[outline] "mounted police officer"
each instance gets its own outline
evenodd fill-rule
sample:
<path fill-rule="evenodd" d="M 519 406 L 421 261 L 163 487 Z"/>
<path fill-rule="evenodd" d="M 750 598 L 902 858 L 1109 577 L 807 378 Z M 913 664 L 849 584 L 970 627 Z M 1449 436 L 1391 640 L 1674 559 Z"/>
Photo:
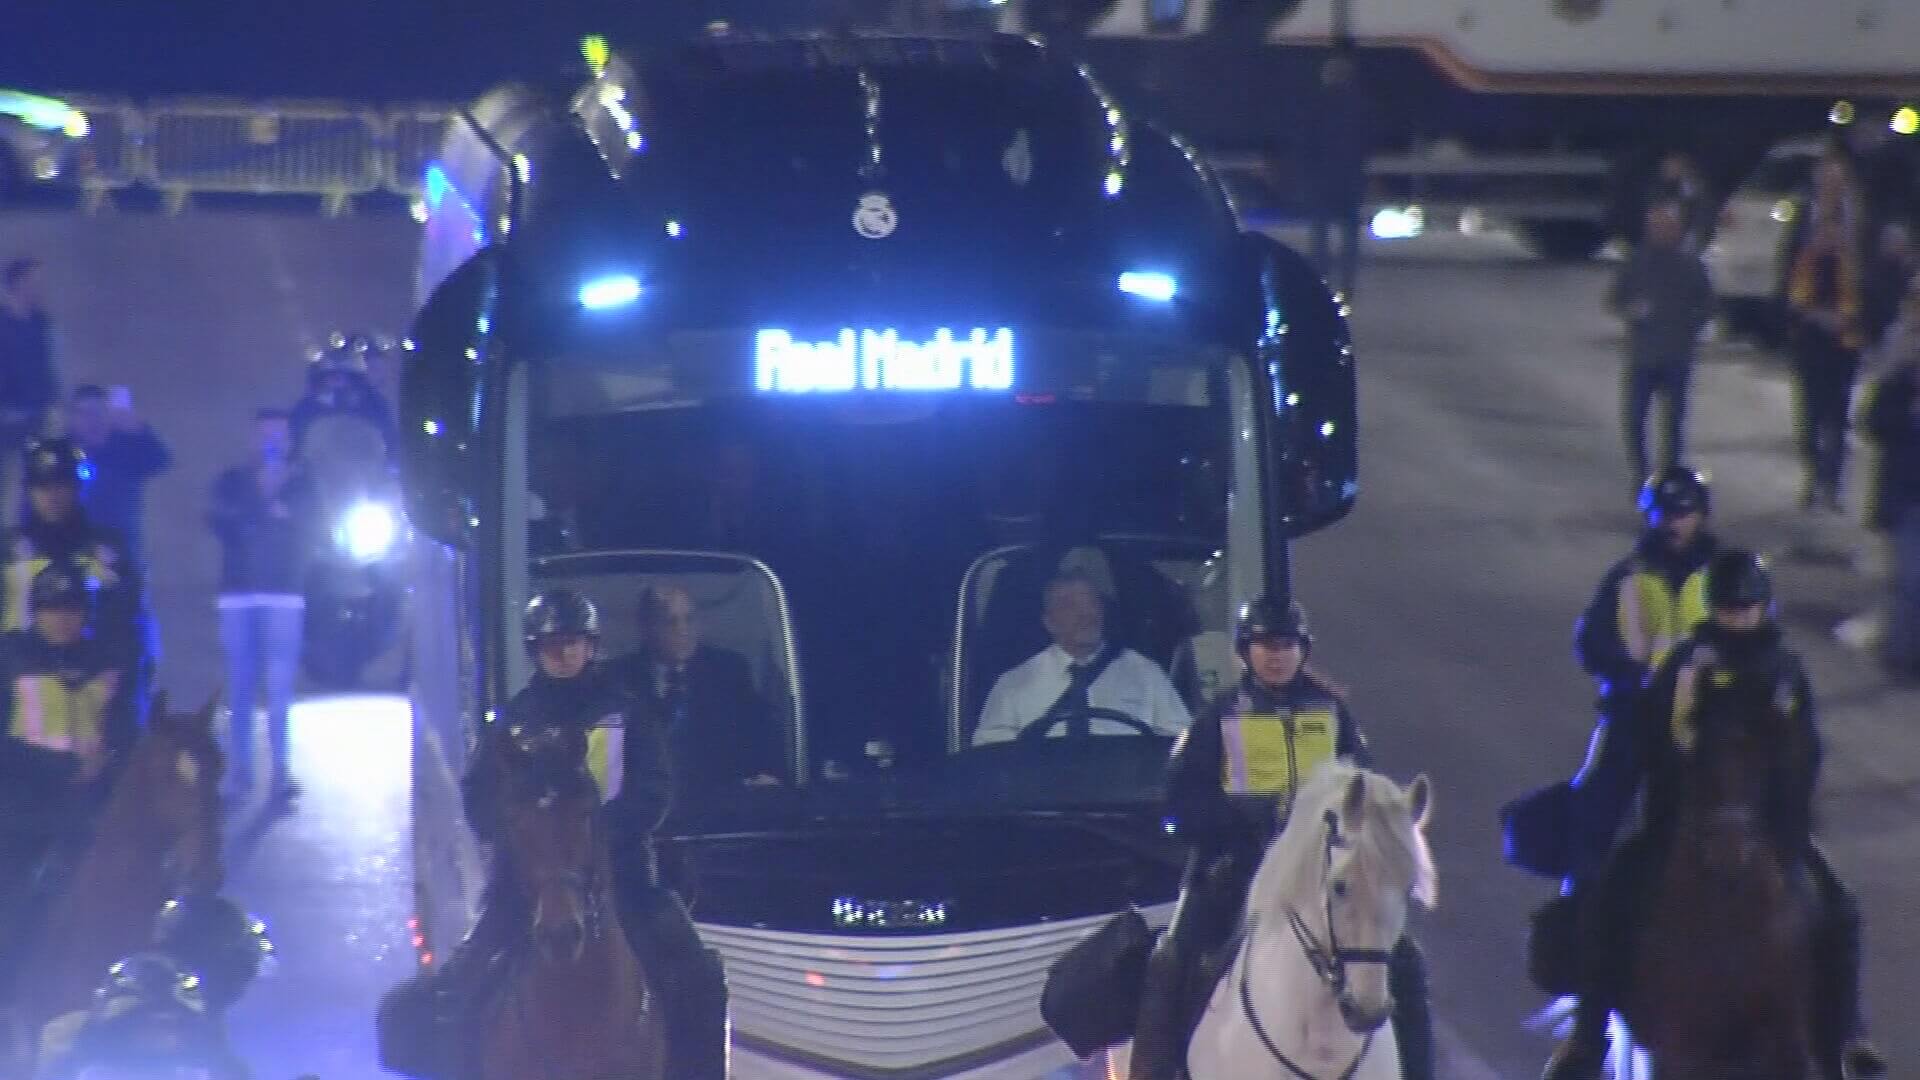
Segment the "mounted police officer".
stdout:
<path fill-rule="evenodd" d="M 1720 545 L 1708 528 L 1712 497 L 1705 477 L 1690 468 L 1674 465 L 1647 479 L 1637 501 L 1647 526 L 1632 552 L 1609 568 L 1576 630 L 1576 651 L 1583 668 L 1597 681 L 1604 704 L 1637 690 L 1667 652 L 1706 618 L 1704 567 Z"/>
<path fill-rule="evenodd" d="M 502 834 L 500 778 L 503 759 L 518 746 L 543 745 L 542 734 L 559 729 L 586 736 L 563 743 L 586 746 L 587 767 L 601 788 L 611 841 L 615 888 L 626 933 L 649 975 L 659 980 L 660 1000 L 668 1030 L 668 1075 L 689 1080 L 721 1080 L 725 1072 L 725 984 L 717 961 L 704 948 L 688 913 L 676 895 L 658 885 L 652 837 L 667 811 L 671 789 L 665 745 L 661 734 L 599 662 L 600 616 L 592 602 L 573 590 L 555 589 L 536 596 L 524 611 L 522 640 L 536 662 L 536 673 L 485 734 L 462 788 L 467 817 L 479 839 L 495 843 Z M 503 865 L 498 845 L 480 921 L 442 971 L 442 985 L 467 998 L 488 967 L 525 932 L 529 912 Z"/>
<path fill-rule="evenodd" d="M 20 526 L 0 542 L 0 601 L 0 631 L 26 630 L 32 623 L 32 585 L 36 575 L 54 563 L 63 562 L 82 572 L 93 599 L 92 637 L 125 674 L 108 710 L 105 736 L 108 758 L 117 758 L 134 741 L 144 703 L 147 662 L 143 586 L 137 566 L 119 532 L 90 521 L 79 501 L 79 491 L 90 467 L 84 453 L 68 439 L 51 438 L 32 441 L 25 451 L 25 482 L 28 498 Z"/>
<path fill-rule="evenodd" d="M 274 951 L 263 924 L 223 897 L 202 894 L 180 897 L 166 903 L 155 922 L 152 948 L 198 978 L 198 987 L 209 1017 L 224 1030 L 224 1016 L 243 995 Z"/>
<path fill-rule="evenodd" d="M 1572 806 L 1556 840 L 1567 847 L 1557 857 L 1540 861 L 1561 863 L 1569 894 L 1575 894 L 1604 861 L 1633 797 L 1633 778 L 1612 763 L 1636 759 L 1645 749 L 1630 744 L 1640 731 L 1629 714 L 1649 675 L 1679 642 L 1708 618 L 1706 567 L 1721 545 L 1708 526 L 1712 497 L 1704 475 L 1676 464 L 1646 479 L 1638 501 L 1646 526 L 1633 551 L 1608 569 L 1575 628 L 1575 653 L 1582 667 L 1597 683 L 1599 715 L 1585 768 L 1574 782 L 1549 791 L 1564 796 Z"/>
<path fill-rule="evenodd" d="M 1585 901 L 1579 1005 L 1573 1034 L 1557 1050 L 1545 1073 L 1546 1080 L 1598 1080 L 1608 1047 L 1606 1024 L 1630 972 L 1636 906 L 1649 893 L 1676 800 L 1673 773 L 1661 765 L 1688 748 L 1681 738 L 1691 688 L 1703 673 L 1758 677 L 1787 685 L 1795 714 L 1810 731 L 1816 727 L 1812 691 L 1799 656 L 1785 646 L 1773 612 L 1773 586 L 1765 562 L 1751 552 L 1724 549 L 1709 560 L 1704 585 L 1709 617 L 1665 656 L 1625 719 L 1637 729 L 1635 738 L 1611 740 L 1631 751 L 1603 753 L 1601 768 L 1618 771 L 1629 796 L 1646 783 L 1645 825 L 1615 856 Z M 1804 865 L 1822 906 L 1812 999 L 1824 1014 L 1816 1018 L 1815 1051 L 1825 1073 L 1860 1078 L 1884 1076 L 1886 1066 L 1862 1035 L 1859 1004 L 1860 918 L 1857 905 L 1816 846 L 1809 844 Z"/>
<path fill-rule="evenodd" d="M 1340 695 L 1305 667 L 1313 642 L 1302 605 L 1259 598 L 1243 607 L 1236 622 L 1235 645 L 1245 672 L 1238 686 L 1219 696 L 1177 742 L 1170 765 L 1168 811 L 1177 834 L 1191 847 L 1180 902 L 1171 924 L 1150 957 L 1133 1048 L 1132 1080 L 1164 1080 L 1183 1075 L 1187 1044 L 1221 971 L 1220 955 L 1237 928 L 1247 889 L 1267 848 L 1283 826 L 1296 789 L 1325 761 L 1338 757 L 1368 767 L 1368 747 Z M 1396 1010 L 1393 1022 L 1406 1080 L 1432 1080 L 1433 1054 L 1423 960 L 1410 939 L 1403 939 L 1394 951 L 1389 971 Z"/>
<path fill-rule="evenodd" d="M 30 628 L 0 635 L 0 708 L 4 708 L 4 738 L 0 738 L 0 971 L 5 971 L 59 889 L 105 792 L 107 710 L 122 680 L 117 661 L 88 634 L 90 595 L 82 573 L 70 564 L 54 561 L 35 574 L 28 598 L 32 612 Z"/>

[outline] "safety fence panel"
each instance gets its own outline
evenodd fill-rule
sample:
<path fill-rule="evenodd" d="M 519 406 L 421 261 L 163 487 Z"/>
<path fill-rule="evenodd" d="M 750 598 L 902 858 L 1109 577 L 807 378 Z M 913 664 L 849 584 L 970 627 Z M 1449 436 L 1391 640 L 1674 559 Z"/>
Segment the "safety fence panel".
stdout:
<path fill-rule="evenodd" d="M 220 99 L 177 99 L 156 104 L 149 109 L 151 170 L 147 180 L 161 190 L 178 193 L 217 192 L 268 194 L 308 194 L 345 198 L 379 189 L 384 175 L 382 157 L 384 124 L 379 112 L 332 103 L 284 101 L 251 103 Z"/>
<path fill-rule="evenodd" d="M 146 138 L 145 115 L 129 101 L 93 95 L 59 95 L 88 118 L 81 153 L 85 166 L 81 176 L 84 186 L 97 189 L 117 189 L 129 187 L 139 182 L 145 173 L 143 155 Z"/>
<path fill-rule="evenodd" d="M 423 196 L 423 178 L 426 168 L 438 154 L 452 110 L 446 105 L 424 104 L 394 107 L 387 112 L 387 146 L 383 156 L 386 169 L 384 184 L 394 194 L 415 197 Z"/>

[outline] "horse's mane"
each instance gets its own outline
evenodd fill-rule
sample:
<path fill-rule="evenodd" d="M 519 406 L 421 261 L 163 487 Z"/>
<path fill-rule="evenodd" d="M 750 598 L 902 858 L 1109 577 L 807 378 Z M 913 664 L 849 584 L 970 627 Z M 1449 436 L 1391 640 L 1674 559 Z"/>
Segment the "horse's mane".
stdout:
<path fill-rule="evenodd" d="M 1794 699 L 1791 681 L 1744 672 L 1722 686 L 1705 679 L 1697 694 L 1693 718 L 1696 737 L 1694 758 L 1699 766 L 1707 765 L 1722 741 L 1736 729 L 1758 734 L 1772 754 L 1765 764 L 1771 776 L 1762 810 L 1784 844 L 1796 845 L 1810 835 L 1813 827 L 1813 790 L 1820 749 L 1794 710 L 1805 706 Z M 1755 725 L 1769 725 L 1777 730 L 1754 732 Z M 1685 790 L 1698 791 L 1699 785 L 1688 784 Z"/>
<path fill-rule="evenodd" d="M 1364 820 L 1356 830 L 1350 823 L 1345 830 L 1355 838 L 1354 856 L 1364 866 L 1380 868 L 1382 876 L 1410 881 L 1413 896 L 1430 908 L 1437 903 L 1438 872 L 1425 834 L 1399 804 L 1398 791 L 1382 778 L 1334 758 L 1320 766 L 1298 790 L 1292 806 L 1289 825 L 1280 833 L 1249 888 L 1249 905 L 1267 896 L 1279 895 L 1284 886 L 1297 883 L 1297 869 L 1322 856 L 1322 822 L 1329 811 L 1336 813 L 1355 777 L 1365 777 Z"/>

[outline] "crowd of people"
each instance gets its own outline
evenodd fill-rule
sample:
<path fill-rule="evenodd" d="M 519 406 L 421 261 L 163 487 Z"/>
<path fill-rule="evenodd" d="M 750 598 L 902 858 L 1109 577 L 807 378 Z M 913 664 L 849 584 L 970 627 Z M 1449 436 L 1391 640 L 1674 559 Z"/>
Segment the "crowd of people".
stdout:
<path fill-rule="evenodd" d="M 1864 522 L 1884 544 L 1882 563 L 1888 567 L 1881 651 L 1886 670 L 1899 681 L 1920 678 L 1920 446 L 1920 250 L 1915 247 L 1913 193 L 1892 186 L 1862 184 L 1860 163 L 1847 144 L 1836 141 L 1815 162 L 1807 189 L 1798 196 L 1783 250 L 1786 354 L 1797 394 L 1795 445 L 1803 470 L 1800 505 L 1809 515 L 1842 514 L 1850 449 L 1857 437 L 1873 449 L 1873 466 L 1863 486 Z M 1685 461 L 1687 411 L 1696 358 L 1716 311 L 1713 286 L 1700 253 L 1713 234 L 1715 203 L 1685 154 L 1669 155 L 1648 198 L 1639 235 L 1616 275 L 1606 304 L 1627 326 L 1622 416 L 1630 476 L 1635 484 L 1655 468 Z M 1654 402 L 1664 404 L 1663 445 L 1657 460 L 1649 455 L 1646 427 Z"/>
<path fill-rule="evenodd" d="M 48 310 L 41 262 L 23 256 L 0 266 L 0 504 L 11 509 L 0 553 L 0 969 L 4 974 L 63 885 L 146 720 L 161 649 L 148 589 L 153 556 L 146 537 L 146 487 L 175 464 L 167 440 L 137 411 L 130 388 L 81 382 L 64 392 L 58 329 Z M 328 541 L 328 523 L 318 518 L 298 437 L 329 414 L 364 414 L 391 443 L 392 416 L 368 376 L 364 342 L 341 337 L 315 357 L 304 394 L 292 409 L 263 408 L 256 414 L 252 456 L 215 477 L 205 516 L 222 553 L 217 605 L 227 666 L 227 807 L 238 810 L 252 794 L 255 731 L 266 724 L 271 767 L 270 806 L 294 797 L 286 729 L 299 665 L 307 564 Z M 253 972 L 233 973 L 235 948 L 257 960 L 265 941 L 258 924 L 216 897 L 188 897 L 162 917 L 154 952 L 129 958 L 105 977 L 94 1008 L 68 1018 L 45 1035 L 42 1076 L 63 1076 L 113 1055 L 117 1038 L 152 1049 L 142 1024 L 174 1041 L 205 1036 Z M 189 922 L 198 946 L 174 948 L 169 937 Z M 171 1002 L 158 1012 L 128 1009 L 134 1000 Z M 266 710 L 255 712 L 263 686 Z"/>

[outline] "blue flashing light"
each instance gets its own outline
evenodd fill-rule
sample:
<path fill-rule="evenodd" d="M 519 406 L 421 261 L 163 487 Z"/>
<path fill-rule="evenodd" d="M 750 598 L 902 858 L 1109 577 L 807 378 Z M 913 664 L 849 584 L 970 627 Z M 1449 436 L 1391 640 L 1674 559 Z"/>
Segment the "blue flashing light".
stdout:
<path fill-rule="evenodd" d="M 1170 302 L 1178 293 L 1179 287 L 1176 279 L 1169 274 L 1143 271 L 1129 271 L 1121 274 L 1118 279 L 1118 286 L 1121 291 L 1140 298 L 1157 302 Z"/>
<path fill-rule="evenodd" d="M 759 391 L 789 393 L 875 391 L 890 392 L 971 390 L 1006 391 L 1014 385 L 1015 333 L 1009 328 L 974 328 L 963 332 L 948 328 L 937 328 L 928 341 L 905 339 L 895 329 L 843 329 L 831 340 L 803 341 L 784 329 L 770 328 L 757 331 L 754 346 L 755 380 Z"/>
<path fill-rule="evenodd" d="M 579 300 L 582 306 L 590 310 L 605 310 L 624 306 L 637 301 L 643 292 L 639 279 L 629 274 L 617 274 L 592 279 L 582 286 L 579 293 Z"/>
<path fill-rule="evenodd" d="M 426 170 L 423 183 L 425 201 L 430 211 L 437 211 L 451 187 L 451 183 L 442 168 L 437 165 L 430 165 Z"/>

